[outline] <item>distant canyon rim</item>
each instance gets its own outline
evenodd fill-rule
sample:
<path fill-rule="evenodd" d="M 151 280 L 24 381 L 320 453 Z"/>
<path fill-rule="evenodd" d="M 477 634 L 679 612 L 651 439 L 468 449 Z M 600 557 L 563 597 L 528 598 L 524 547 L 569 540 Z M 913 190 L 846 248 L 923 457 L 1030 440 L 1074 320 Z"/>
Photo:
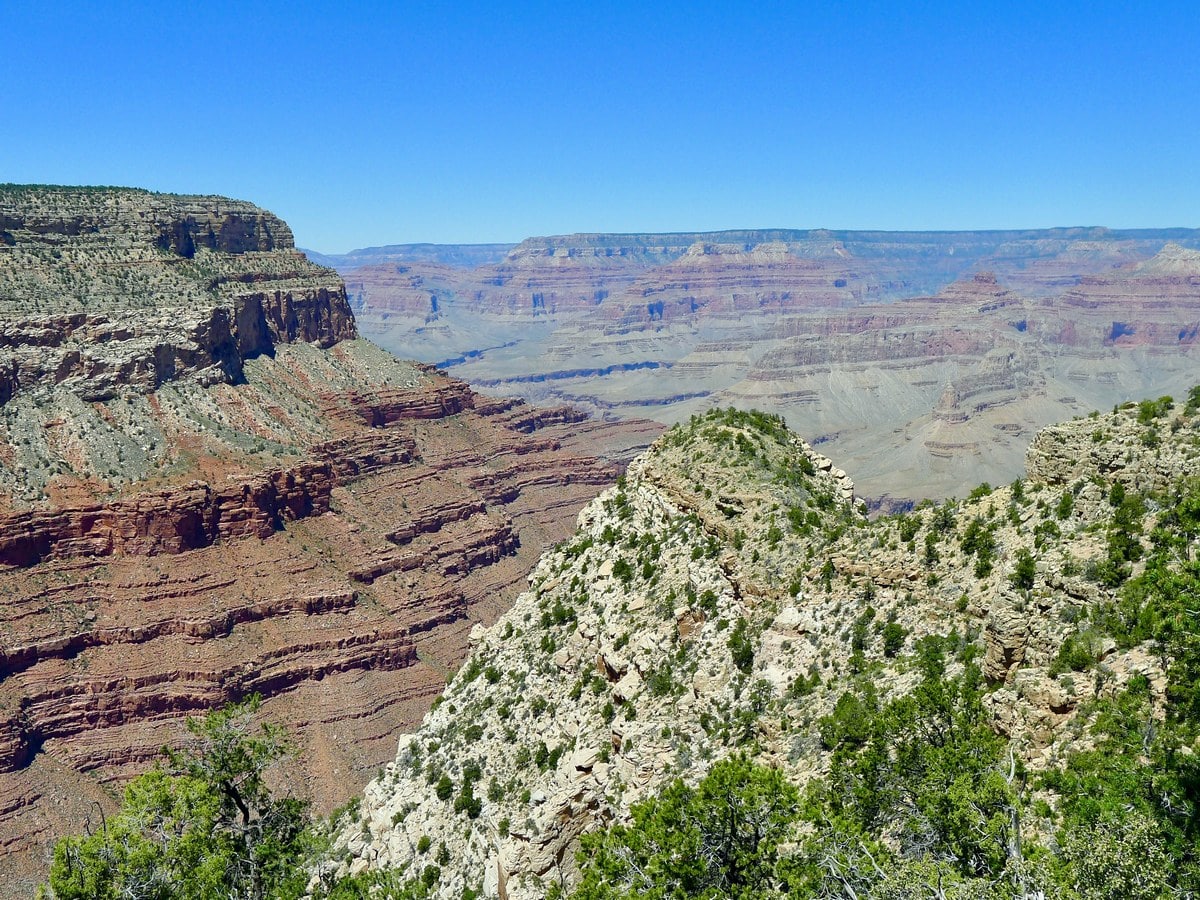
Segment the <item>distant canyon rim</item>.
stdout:
<path fill-rule="evenodd" d="M 1024 449 L 1039 427 L 1134 398 L 1183 393 L 1195 380 L 1200 314 L 1200 230 L 1058 228 L 1020 231 L 904 232 L 760 230 L 669 234 L 585 234 L 529 239 L 517 245 L 396 245 L 312 258 L 341 272 L 361 333 L 399 356 L 437 365 L 487 394 L 519 396 L 535 404 L 569 404 L 608 419 L 652 419 L 668 425 L 720 404 L 774 411 L 855 476 L 859 491 L 876 510 L 902 509 L 921 499 L 960 494 L 980 481 L 1005 482 L 1020 474 Z"/>

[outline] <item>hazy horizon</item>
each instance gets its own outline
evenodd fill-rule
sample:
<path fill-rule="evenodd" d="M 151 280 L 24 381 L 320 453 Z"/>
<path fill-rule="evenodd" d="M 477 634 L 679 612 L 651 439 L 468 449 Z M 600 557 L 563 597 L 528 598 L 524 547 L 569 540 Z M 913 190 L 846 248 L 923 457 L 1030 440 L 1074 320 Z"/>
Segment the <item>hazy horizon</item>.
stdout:
<path fill-rule="evenodd" d="M 527 235 L 517 240 L 491 241 L 408 241 L 384 242 L 341 250 L 329 250 L 313 246 L 303 246 L 297 241 L 297 248 L 331 257 L 346 256 L 373 251 L 381 251 L 396 247 L 515 247 L 524 242 L 569 237 L 573 235 L 638 236 L 715 235 L 748 232 L 814 232 L 880 234 L 1027 233 L 1033 232 L 1092 231 L 1100 230 L 1112 233 L 1139 232 L 1200 232 L 1200 228 L 1183 225 L 1142 226 L 1132 227 L 1091 224 L 1087 225 L 1055 225 L 1043 227 L 1022 227 L 997 229 L 977 228 L 927 229 L 898 228 L 890 229 L 822 227 L 747 227 L 721 228 L 707 231 L 689 230 L 664 232 L 610 231 L 581 231 L 559 234 L 544 233 Z"/>

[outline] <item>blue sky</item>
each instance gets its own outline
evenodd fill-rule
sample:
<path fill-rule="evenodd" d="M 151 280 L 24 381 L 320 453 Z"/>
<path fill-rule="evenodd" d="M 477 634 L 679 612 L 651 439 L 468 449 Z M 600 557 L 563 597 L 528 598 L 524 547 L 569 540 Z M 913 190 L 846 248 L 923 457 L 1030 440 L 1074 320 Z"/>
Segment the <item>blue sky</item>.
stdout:
<path fill-rule="evenodd" d="M 1200 4 L 1075 2 L 579 3 L 480 4 L 396 3 L 29 3 L 0 1 L 0 181 L 138 185 L 164 191 L 219 193 L 255 201 L 289 220 L 301 245 L 329 252 L 382 243 L 513 241 L 532 235 L 587 231 L 711 230 L 731 227 L 976 228 L 1096 224 L 1115 226 L 1200 226 Z"/>

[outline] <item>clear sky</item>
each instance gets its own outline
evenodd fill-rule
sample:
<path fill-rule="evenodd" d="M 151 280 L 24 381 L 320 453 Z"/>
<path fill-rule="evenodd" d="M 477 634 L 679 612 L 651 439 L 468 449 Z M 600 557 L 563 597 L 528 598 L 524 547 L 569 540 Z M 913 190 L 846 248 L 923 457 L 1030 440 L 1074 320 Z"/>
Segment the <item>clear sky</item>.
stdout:
<path fill-rule="evenodd" d="M 584 231 L 712 230 L 731 227 L 976 228 L 1096 224 L 1127 226 L 1200 226 L 1200 2 L 944 2 L 706 3 L 642 2 L 465 3 L 79 2 L 0 2 L 0 181 L 134 185 L 181 193 L 218 193 L 254 201 L 290 221 L 300 245 L 327 252 L 397 242 L 513 242 L 527 236 Z"/>

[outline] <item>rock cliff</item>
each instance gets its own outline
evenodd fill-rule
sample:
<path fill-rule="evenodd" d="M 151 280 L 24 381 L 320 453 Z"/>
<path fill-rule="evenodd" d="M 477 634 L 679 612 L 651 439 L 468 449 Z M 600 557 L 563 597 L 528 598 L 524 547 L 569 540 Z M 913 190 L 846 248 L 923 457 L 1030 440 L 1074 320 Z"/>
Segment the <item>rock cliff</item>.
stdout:
<path fill-rule="evenodd" d="M 543 547 L 567 535 L 581 505 L 617 477 L 631 449 L 647 444 L 659 428 L 597 424 L 577 411 L 485 398 L 428 366 L 405 363 L 359 339 L 340 278 L 296 253 L 286 224 L 249 204 L 212 197 L 175 197 L 130 190 L 0 188 L 0 356 L 6 377 L 0 420 L 0 861 L 5 896 L 30 896 L 53 839 L 111 810 L 116 789 L 182 736 L 184 718 L 255 691 L 265 696 L 264 715 L 289 726 L 303 754 L 290 787 L 326 810 L 353 793 L 394 754 L 394 733 L 416 723 L 465 654 L 470 627 L 502 614 Z"/>
<path fill-rule="evenodd" d="M 294 248 L 291 231 L 280 219 L 247 203 L 215 197 L 178 197 L 133 190 L 0 187 L 0 301 L 7 321 L 0 339 L 0 401 L 37 386 L 63 384 L 83 400 L 103 400 L 130 389 L 145 393 L 186 374 L 207 382 L 241 380 L 244 359 L 270 352 L 276 344 L 303 341 L 330 346 L 357 333 L 340 278 L 312 264 Z"/>

